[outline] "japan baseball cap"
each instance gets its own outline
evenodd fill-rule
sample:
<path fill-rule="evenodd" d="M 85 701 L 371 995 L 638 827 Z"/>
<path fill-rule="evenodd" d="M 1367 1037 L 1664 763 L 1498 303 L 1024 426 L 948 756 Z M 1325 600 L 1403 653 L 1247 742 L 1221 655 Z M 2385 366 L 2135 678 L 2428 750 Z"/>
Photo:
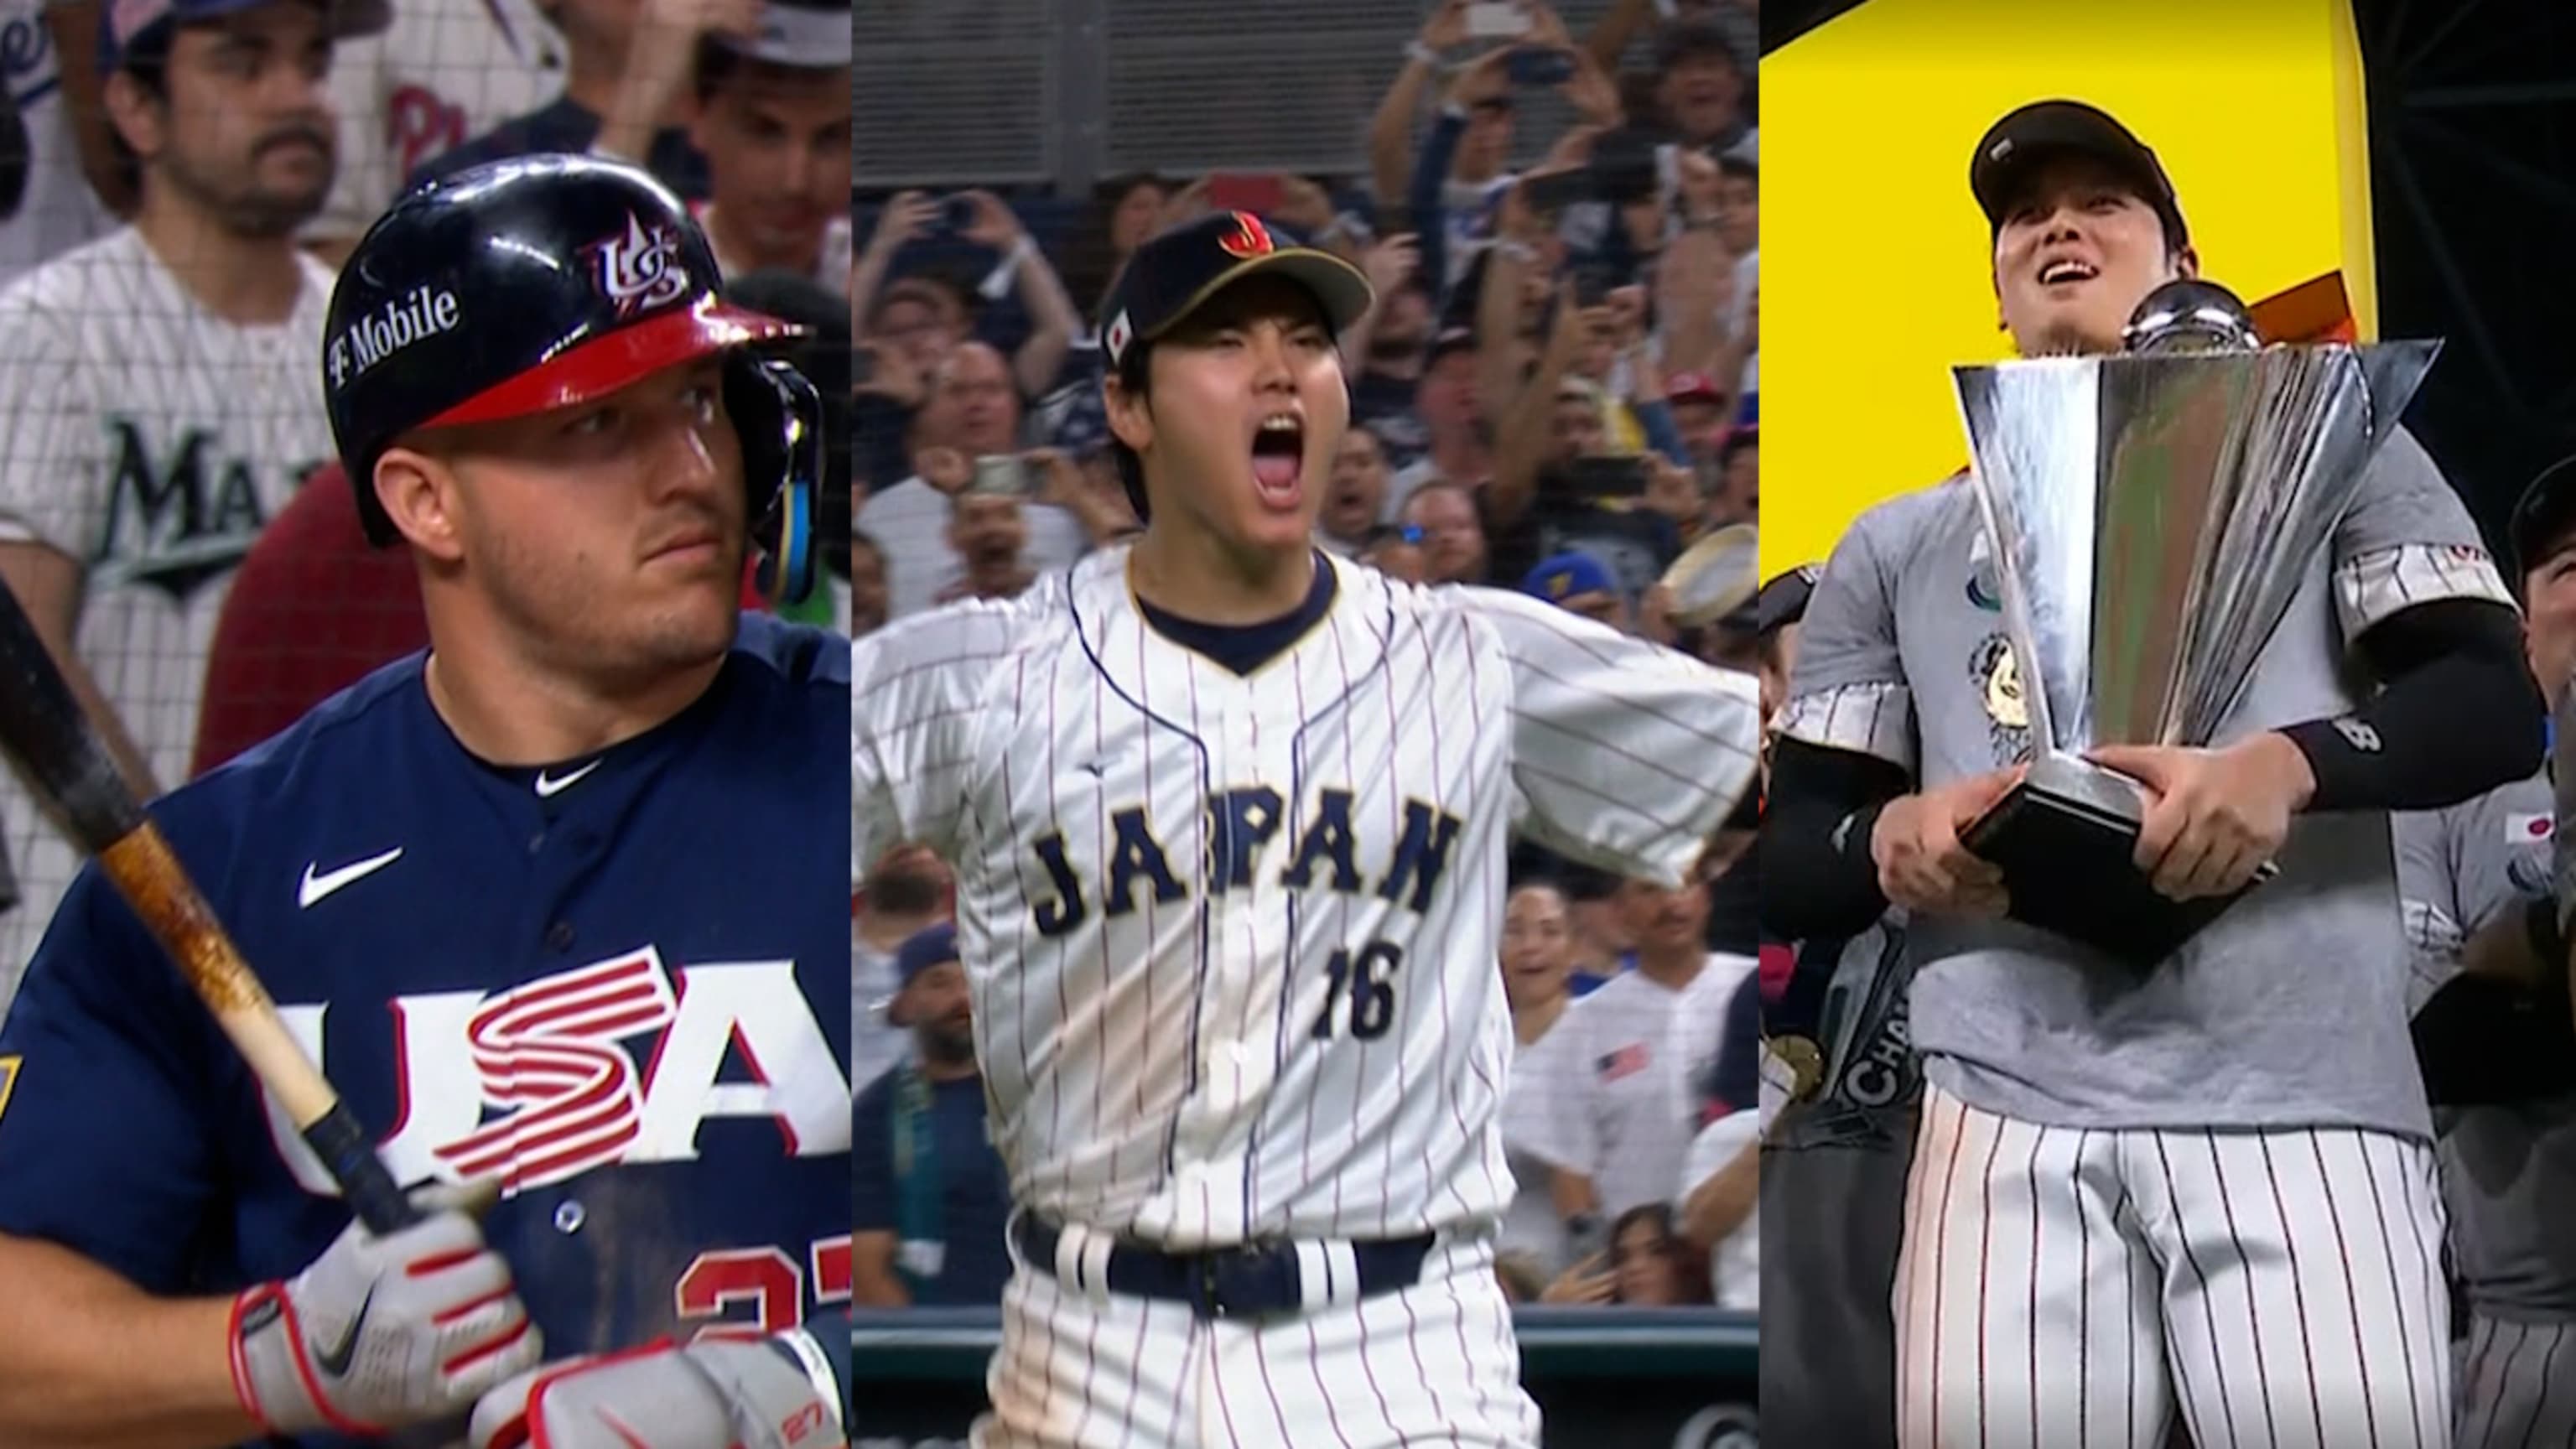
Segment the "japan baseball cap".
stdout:
<path fill-rule="evenodd" d="M 2161 218 L 2169 244 L 2178 249 L 2189 242 L 2174 187 L 2154 152 L 2108 113 L 2082 102 L 2055 98 L 2022 106 L 1996 121 L 1979 142 L 1971 162 L 1970 188 L 1992 228 L 1997 231 L 2034 170 L 2052 156 L 2074 153 L 2098 159 L 2125 179 Z"/>
<path fill-rule="evenodd" d="M 2576 456 L 2570 456 L 2547 467 L 2528 485 L 2514 506 L 2509 523 L 2509 539 L 2516 574 L 2527 574 L 2576 531 Z"/>
<path fill-rule="evenodd" d="M 120 68 L 137 42 L 158 32 L 161 27 L 208 21 L 255 9 L 276 0 L 111 0 L 101 11 L 101 41 L 97 63 L 102 76 Z M 384 32 L 391 22 L 390 0 L 311 0 L 327 16 L 333 40 L 360 38 Z"/>
<path fill-rule="evenodd" d="M 1251 212 L 1220 212 L 1170 228 L 1139 246 L 1103 307 L 1102 350 L 1108 366 L 1116 370 L 1138 343 L 1149 343 L 1169 333 L 1225 288 L 1254 276 L 1276 274 L 1301 285 L 1316 297 L 1336 335 L 1354 323 L 1372 305 L 1374 293 L 1364 274 L 1336 255 L 1278 234 Z"/>

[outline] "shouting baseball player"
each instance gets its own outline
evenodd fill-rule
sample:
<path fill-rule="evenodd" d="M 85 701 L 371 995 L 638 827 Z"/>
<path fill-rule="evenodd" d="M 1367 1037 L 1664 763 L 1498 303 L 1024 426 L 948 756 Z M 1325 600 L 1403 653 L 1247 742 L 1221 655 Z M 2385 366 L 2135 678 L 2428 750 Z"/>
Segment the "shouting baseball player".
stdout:
<path fill-rule="evenodd" d="M 900 621 L 854 647 L 854 868 L 901 840 L 949 858 L 995 1139 L 1011 1178 L 1015 1255 L 981 1446 L 1533 1446 L 1538 1431 L 1493 1262 L 1496 1222 L 1514 1192 L 1497 1121 L 1513 1043 L 1495 966 L 1507 844 L 1516 829 L 1601 868 L 1677 886 L 1751 780 L 1757 736 L 1752 684 L 1511 592 L 1415 588 L 1318 552 L 1311 538 L 1349 407 L 1334 339 L 1370 302 L 1359 272 L 1235 212 L 1168 230 L 1139 249 L 1104 308 L 1105 398 L 1122 471 L 1147 527 L 1003 603 L 959 603 Z"/>
<path fill-rule="evenodd" d="M 737 610 L 749 540 L 792 573 L 814 465 L 812 388 L 759 350 L 787 327 L 719 301 L 716 261 L 674 196 L 636 170 L 579 157 L 506 161 L 406 195 L 360 241 L 332 299 L 321 368 L 329 418 L 371 539 L 409 548 L 432 644 L 336 695 L 284 733 L 158 802 L 158 823 L 345 1100 L 388 1135 L 379 1148 L 398 1181 L 498 1184 L 483 1225 L 452 1207 L 382 1239 L 367 1233 L 104 877 L 84 869 L 55 916 L 0 1040 L 0 1281 L 44 1331 L 0 1334 L 0 1442 L 72 1445 L 342 1444 L 416 1422 L 472 1420 L 475 1442 L 702 1449 L 838 1442 L 845 1332 L 798 1327 L 848 1289 L 845 896 L 829 846 L 847 687 L 845 641 Z"/>
<path fill-rule="evenodd" d="M 2138 863 L 2174 899 L 2232 892 L 2269 859 L 2281 872 L 2145 976 L 2007 918 L 2000 874 L 1962 849 L 1959 831 L 2001 795 L 2032 748 L 1965 479 L 1895 498 L 1864 512 L 1833 552 L 1810 603 L 1777 751 L 1765 863 L 1769 926 L 1785 940 L 1851 935 L 1900 906 L 1915 967 L 1908 1017 L 1926 1079 L 1895 1295 L 1900 1445 L 2157 1446 L 2178 1410 L 2198 1445 L 2429 1446 L 2447 1442 L 2447 1317 L 2429 1115 L 2407 1032 L 2408 951 L 2392 876 L 2387 812 L 2445 806 L 2531 772 L 2539 757 L 2539 701 L 2522 660 L 2518 613 L 2466 512 L 2421 447 L 2401 430 L 2384 448 L 2254 673 L 2247 702 L 2211 747 L 2104 748 L 2093 757 L 2149 788 Z M 1977 144 L 1969 180 L 1991 228 L 1993 283 L 2002 320 L 2023 356 L 2116 352 L 2132 311 L 2156 285 L 2198 269 L 2174 190 L 2154 154 L 2102 111 L 2060 100 L 2009 113 Z"/>
<path fill-rule="evenodd" d="M 2454 1411 L 2456 1449 L 2493 1449 L 2576 1440 L 2576 1268 L 2565 1205 L 2576 1186 L 2576 1035 L 2571 1035 L 2566 951 L 2553 870 L 2552 782 L 2545 771 L 2448 809 L 2399 816 L 2396 827 L 2398 878 L 2424 973 L 2417 985 L 2416 1041 L 2435 1115 L 2453 1264 L 2468 1310 Z M 2536 478 L 2513 513 L 2511 538 L 2522 581 L 2531 665 L 2546 694 L 2561 698 L 2576 680 L 2576 460 L 2567 460 Z"/>

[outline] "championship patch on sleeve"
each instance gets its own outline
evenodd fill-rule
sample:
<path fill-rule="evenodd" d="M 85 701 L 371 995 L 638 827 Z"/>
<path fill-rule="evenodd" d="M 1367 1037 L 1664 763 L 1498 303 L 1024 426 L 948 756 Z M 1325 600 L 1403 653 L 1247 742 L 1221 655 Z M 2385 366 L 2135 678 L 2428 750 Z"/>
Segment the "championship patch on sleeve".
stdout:
<path fill-rule="evenodd" d="M 4 1116 L 9 1105 L 23 1058 L 17 1055 L 0 1056 L 0 1116 Z"/>

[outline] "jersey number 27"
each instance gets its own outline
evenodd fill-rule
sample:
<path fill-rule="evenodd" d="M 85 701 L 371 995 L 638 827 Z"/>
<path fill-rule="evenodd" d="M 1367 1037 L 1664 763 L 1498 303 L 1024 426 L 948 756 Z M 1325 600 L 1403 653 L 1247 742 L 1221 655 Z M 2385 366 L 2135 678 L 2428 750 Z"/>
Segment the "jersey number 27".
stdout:
<path fill-rule="evenodd" d="M 806 1289 L 810 1280 L 815 1309 L 849 1301 L 852 1295 L 852 1238 L 846 1234 L 811 1243 L 806 1265 L 800 1265 L 775 1246 L 709 1251 L 696 1257 L 675 1285 L 676 1309 L 682 1321 L 716 1320 L 698 1331 L 696 1338 L 761 1336 L 789 1329 L 805 1321 Z M 749 1307 L 748 1316 L 729 1314 L 728 1309 Z"/>

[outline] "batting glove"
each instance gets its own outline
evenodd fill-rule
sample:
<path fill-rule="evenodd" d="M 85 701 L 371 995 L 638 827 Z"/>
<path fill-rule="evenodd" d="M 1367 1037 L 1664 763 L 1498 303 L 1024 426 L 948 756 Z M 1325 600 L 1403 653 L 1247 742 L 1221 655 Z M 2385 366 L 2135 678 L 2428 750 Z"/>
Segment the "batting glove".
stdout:
<path fill-rule="evenodd" d="M 521 1376 L 483 1399 L 469 1425 L 471 1449 L 846 1449 L 847 1435 L 828 1366 L 800 1332 L 766 1338 L 706 1340 L 684 1348 L 663 1342 L 621 1354 L 571 1360 Z"/>
<path fill-rule="evenodd" d="M 488 1190 L 432 1188 L 412 1195 L 425 1218 L 381 1239 L 354 1223 L 296 1278 L 250 1287 L 234 1299 L 230 1339 L 233 1382 L 241 1405 L 270 1435 L 295 1436 L 330 1429 L 363 1437 L 434 1420 L 460 1418 L 484 1393 L 542 1360 L 542 1337 L 526 1315 L 505 1262 L 485 1246 L 472 1207 L 490 1203 Z"/>

